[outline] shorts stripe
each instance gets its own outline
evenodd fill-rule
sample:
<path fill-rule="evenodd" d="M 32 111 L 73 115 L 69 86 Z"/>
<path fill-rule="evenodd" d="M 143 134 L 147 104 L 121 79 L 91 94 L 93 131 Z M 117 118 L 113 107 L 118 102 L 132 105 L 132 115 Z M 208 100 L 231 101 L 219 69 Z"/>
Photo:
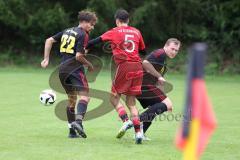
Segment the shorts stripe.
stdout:
<path fill-rule="evenodd" d="M 160 98 L 162 102 L 166 97 L 166 96 L 160 89 L 155 86 L 151 85 L 148 85 L 149 89 L 156 95 L 156 97 Z"/>
<path fill-rule="evenodd" d="M 86 79 L 86 76 L 81 72 L 79 72 L 80 77 L 83 84 L 84 88 L 88 88 L 88 83 Z"/>

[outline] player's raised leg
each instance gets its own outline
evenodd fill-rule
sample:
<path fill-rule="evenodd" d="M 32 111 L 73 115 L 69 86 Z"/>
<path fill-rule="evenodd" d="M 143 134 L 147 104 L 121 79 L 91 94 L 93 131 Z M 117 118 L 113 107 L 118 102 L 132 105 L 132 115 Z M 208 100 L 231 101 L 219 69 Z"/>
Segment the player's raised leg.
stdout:
<path fill-rule="evenodd" d="M 151 125 L 153 120 L 156 116 L 161 114 L 167 111 L 172 111 L 172 104 L 171 100 L 168 97 L 163 100 L 162 102 L 160 99 L 158 103 L 154 103 L 153 105 L 149 106 L 147 110 L 143 112 L 140 116 L 140 118 L 143 123 L 143 133 L 145 134 L 148 129 Z"/>
<path fill-rule="evenodd" d="M 141 144 L 142 142 L 142 134 L 140 128 L 140 121 L 137 108 L 136 107 L 136 103 L 135 96 L 129 95 L 127 95 L 126 98 L 126 103 L 131 113 L 131 116 L 135 132 L 135 138 L 136 144 Z"/>
<path fill-rule="evenodd" d="M 77 110 L 76 121 L 72 123 L 72 127 L 78 132 L 81 137 L 86 138 L 87 138 L 87 136 L 84 130 L 82 122 L 84 118 L 85 114 L 87 110 L 87 106 L 90 100 L 89 95 L 88 97 L 88 92 L 86 91 L 81 91 L 80 93 L 79 91 L 80 98 L 77 106 Z"/>
<path fill-rule="evenodd" d="M 111 94 L 110 100 L 112 104 L 115 108 L 118 113 L 118 114 L 121 119 L 123 123 L 123 125 L 120 129 L 116 137 L 117 138 L 122 138 L 127 130 L 131 128 L 133 125 L 132 126 L 132 121 L 130 121 L 126 111 L 124 105 L 120 103 L 120 99 L 121 95 L 119 94 Z"/>

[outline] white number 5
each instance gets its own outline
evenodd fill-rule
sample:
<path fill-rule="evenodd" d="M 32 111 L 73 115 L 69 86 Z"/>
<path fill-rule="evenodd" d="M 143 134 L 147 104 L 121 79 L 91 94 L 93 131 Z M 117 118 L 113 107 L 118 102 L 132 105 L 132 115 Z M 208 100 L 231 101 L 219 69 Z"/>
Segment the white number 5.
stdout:
<path fill-rule="evenodd" d="M 124 48 L 125 50 L 126 51 L 130 53 L 132 53 L 133 52 L 135 48 L 135 44 L 134 41 L 129 39 L 130 38 L 134 38 L 134 35 L 132 35 L 126 34 L 125 37 L 125 43 L 131 43 L 132 48 L 130 50 L 128 47 Z M 127 44 L 127 46 L 128 46 L 128 45 Z"/>

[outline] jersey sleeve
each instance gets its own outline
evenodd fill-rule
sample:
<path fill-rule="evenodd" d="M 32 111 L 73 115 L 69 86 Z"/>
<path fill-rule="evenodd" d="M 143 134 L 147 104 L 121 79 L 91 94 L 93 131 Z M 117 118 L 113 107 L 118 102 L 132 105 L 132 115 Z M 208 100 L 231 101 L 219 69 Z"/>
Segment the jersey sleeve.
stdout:
<path fill-rule="evenodd" d="M 85 33 L 83 33 L 78 37 L 76 47 L 76 52 L 80 52 L 84 54 L 85 51 L 84 50 L 85 46 L 86 47 L 88 40 L 88 35 Z"/>
<path fill-rule="evenodd" d="M 155 50 L 149 54 L 146 58 L 146 61 L 147 59 L 150 63 L 155 64 L 164 65 L 164 63 L 165 59 L 163 54 L 161 54 L 161 52 L 157 50 Z"/>
<path fill-rule="evenodd" d="M 167 71 L 167 68 L 165 62 L 166 56 L 163 51 L 159 50 L 155 50 L 149 54 L 146 58 L 146 60 L 148 60 L 161 75 L 164 76 L 164 75 Z"/>
<path fill-rule="evenodd" d="M 63 36 L 63 32 L 63 31 L 56 34 L 53 36 L 52 37 L 55 41 L 60 42 L 61 40 L 62 34 Z"/>
<path fill-rule="evenodd" d="M 110 30 L 106 32 L 100 36 L 103 42 L 104 41 L 111 41 L 114 33 L 113 30 Z"/>
<path fill-rule="evenodd" d="M 145 59 L 151 63 L 155 62 L 156 60 L 156 58 L 154 54 L 156 53 L 154 51 L 150 53 Z"/>
<path fill-rule="evenodd" d="M 88 49 L 92 47 L 97 44 L 101 43 L 102 41 L 101 37 L 100 36 L 96 38 L 88 41 L 88 43 L 86 47 L 86 49 Z"/>

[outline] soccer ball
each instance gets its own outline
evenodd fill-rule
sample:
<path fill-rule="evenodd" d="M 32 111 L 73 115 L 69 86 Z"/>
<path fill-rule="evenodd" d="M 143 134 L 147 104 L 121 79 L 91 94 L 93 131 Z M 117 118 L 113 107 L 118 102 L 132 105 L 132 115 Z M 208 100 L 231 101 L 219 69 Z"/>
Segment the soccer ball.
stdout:
<path fill-rule="evenodd" d="M 56 95 L 54 91 L 50 89 L 45 89 L 47 90 L 43 90 L 40 94 L 39 99 L 41 103 L 45 105 L 49 105 L 53 104 L 56 100 Z"/>

